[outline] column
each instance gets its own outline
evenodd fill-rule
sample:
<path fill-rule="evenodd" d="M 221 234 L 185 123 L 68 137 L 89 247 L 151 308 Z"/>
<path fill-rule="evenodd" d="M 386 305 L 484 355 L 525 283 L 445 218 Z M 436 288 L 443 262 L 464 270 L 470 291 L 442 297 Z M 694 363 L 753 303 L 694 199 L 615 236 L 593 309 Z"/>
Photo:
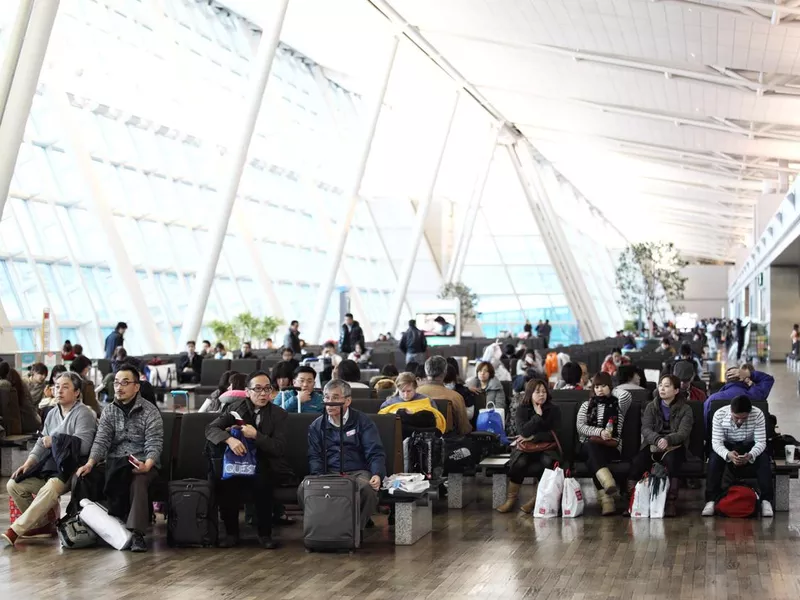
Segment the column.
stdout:
<path fill-rule="evenodd" d="M 35 0 L 30 8 L 30 14 L 23 40 L 19 39 L 29 2 L 23 1 L 11 37 L 9 50 L 11 54 L 3 67 L 2 78 L 2 85 L 7 87 L 8 91 L 0 121 L 0 217 L 2 215 L 28 118 L 59 5 L 59 0 Z M 8 74 L 13 64 L 13 52 L 16 47 L 20 48 L 12 78 L 9 85 Z"/>
<path fill-rule="evenodd" d="M 375 133 L 394 64 L 399 40 L 395 35 L 391 40 L 391 45 L 384 71 L 380 80 L 380 84 L 366 124 L 366 131 L 356 166 L 353 182 L 348 194 L 349 202 L 348 208 L 340 224 L 339 231 L 334 245 L 328 254 L 328 262 L 324 278 L 321 282 L 311 324 L 312 328 L 307 339 L 311 343 L 321 343 L 321 339 L 328 307 L 346 242 L 359 199 L 360 190 Z"/>
<path fill-rule="evenodd" d="M 210 233 L 210 245 L 201 263 L 202 268 L 198 273 L 188 305 L 179 342 L 196 339 L 199 334 L 206 305 L 209 297 L 239 185 L 270 73 L 288 4 L 288 0 L 277 0 L 271 28 L 262 32 L 257 56 L 251 67 L 249 91 L 242 109 L 243 116 L 240 127 L 229 148 L 230 163 L 227 177 L 222 189 L 219 210 L 214 220 L 214 226 Z"/>
<path fill-rule="evenodd" d="M 454 122 L 461 95 L 460 89 L 455 95 L 446 129 L 440 145 L 437 157 L 425 195 L 418 204 L 414 223 L 412 228 L 408 252 L 399 275 L 396 288 L 390 308 L 388 326 L 389 331 L 396 332 L 401 311 L 413 270 L 419 246 L 423 237 L 425 221 L 429 211 L 439 174 Z"/>

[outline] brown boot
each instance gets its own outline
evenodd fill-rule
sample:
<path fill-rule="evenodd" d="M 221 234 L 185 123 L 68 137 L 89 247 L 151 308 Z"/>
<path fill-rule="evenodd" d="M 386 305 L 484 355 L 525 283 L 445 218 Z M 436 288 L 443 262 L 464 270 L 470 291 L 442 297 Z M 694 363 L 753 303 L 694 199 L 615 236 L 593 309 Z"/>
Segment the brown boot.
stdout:
<path fill-rule="evenodd" d="M 519 495 L 521 484 L 520 484 L 509 481 L 507 483 L 507 500 L 495 510 L 501 513 L 507 513 L 513 510 Z"/>
<path fill-rule="evenodd" d="M 596 472 L 595 476 L 603 488 L 609 495 L 614 496 L 618 494 L 618 490 L 616 482 L 612 474 L 608 468 L 605 467 L 600 469 Z"/>
<path fill-rule="evenodd" d="M 637 481 L 627 480 L 626 486 L 627 492 L 625 499 L 627 503 L 623 512 L 623 516 L 628 517 L 630 516 L 630 505 L 634 494 L 635 488 Z"/>
<path fill-rule="evenodd" d="M 677 503 L 680 481 L 678 478 L 670 478 L 669 483 L 669 488 L 665 505 L 664 516 L 667 517 L 677 517 Z"/>
<path fill-rule="evenodd" d="M 526 503 L 520 507 L 521 511 L 527 514 L 531 514 L 535 507 L 538 486 L 538 482 L 533 484 L 533 495 L 531 499 Z"/>
<path fill-rule="evenodd" d="M 597 491 L 598 500 L 601 506 L 601 511 L 603 516 L 607 516 L 615 514 L 616 508 L 614 498 L 610 495 L 603 489 Z"/>

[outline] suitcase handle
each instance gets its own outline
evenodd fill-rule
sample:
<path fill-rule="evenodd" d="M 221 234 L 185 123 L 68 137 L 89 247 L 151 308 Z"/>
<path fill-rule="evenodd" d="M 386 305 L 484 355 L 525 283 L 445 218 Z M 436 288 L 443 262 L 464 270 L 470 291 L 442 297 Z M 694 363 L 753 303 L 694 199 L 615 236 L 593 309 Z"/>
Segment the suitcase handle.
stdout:
<path fill-rule="evenodd" d="M 323 450 L 324 470 L 324 474 L 328 474 L 327 459 L 327 438 L 326 431 L 328 419 L 327 412 L 322 415 Z M 344 476 L 346 474 L 343 470 L 344 446 L 344 439 L 343 420 L 344 414 L 340 414 L 340 424 L 339 428 L 340 436 L 340 475 Z M 325 402 L 325 406 L 341 407 L 345 406 L 345 402 Z"/>

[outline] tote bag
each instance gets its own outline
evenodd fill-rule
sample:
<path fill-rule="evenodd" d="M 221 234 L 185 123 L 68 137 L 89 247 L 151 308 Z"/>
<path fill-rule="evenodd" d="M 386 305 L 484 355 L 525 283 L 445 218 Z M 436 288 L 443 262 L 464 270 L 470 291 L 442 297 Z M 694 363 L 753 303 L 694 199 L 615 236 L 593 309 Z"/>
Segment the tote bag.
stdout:
<path fill-rule="evenodd" d="M 257 464 L 255 447 L 244 437 L 238 428 L 231 428 L 231 435 L 245 444 L 247 451 L 244 455 L 238 456 L 228 447 L 224 450 L 221 479 L 226 480 L 235 477 L 254 477 L 256 473 Z"/>

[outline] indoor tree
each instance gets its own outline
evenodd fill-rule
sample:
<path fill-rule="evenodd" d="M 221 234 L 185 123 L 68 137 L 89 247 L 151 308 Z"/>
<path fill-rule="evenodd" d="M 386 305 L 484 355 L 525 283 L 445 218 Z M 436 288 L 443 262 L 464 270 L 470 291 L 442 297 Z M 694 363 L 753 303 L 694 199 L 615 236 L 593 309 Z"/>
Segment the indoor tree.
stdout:
<path fill-rule="evenodd" d="M 477 317 L 476 308 L 479 296 L 472 292 L 471 288 L 460 282 L 451 282 L 443 285 L 438 296 L 439 299 L 458 299 L 460 303 L 461 324 L 466 324 L 475 321 Z"/>
<path fill-rule="evenodd" d="M 216 341 L 222 342 L 228 349 L 237 348 L 245 341 L 251 342 L 254 347 L 259 347 L 267 338 L 272 337 L 283 321 L 275 317 L 267 316 L 259 318 L 247 311 L 236 316 L 229 322 L 214 320 L 208 324 L 214 334 Z"/>
<path fill-rule="evenodd" d="M 679 309 L 675 303 L 683 299 L 684 295 L 686 279 L 680 272 L 688 264 L 680 255 L 672 242 L 643 242 L 629 245 L 620 255 L 616 272 L 616 283 L 621 295 L 621 301 L 632 315 L 644 315 L 651 331 L 654 315 L 666 304 L 672 305 L 674 310 Z"/>

